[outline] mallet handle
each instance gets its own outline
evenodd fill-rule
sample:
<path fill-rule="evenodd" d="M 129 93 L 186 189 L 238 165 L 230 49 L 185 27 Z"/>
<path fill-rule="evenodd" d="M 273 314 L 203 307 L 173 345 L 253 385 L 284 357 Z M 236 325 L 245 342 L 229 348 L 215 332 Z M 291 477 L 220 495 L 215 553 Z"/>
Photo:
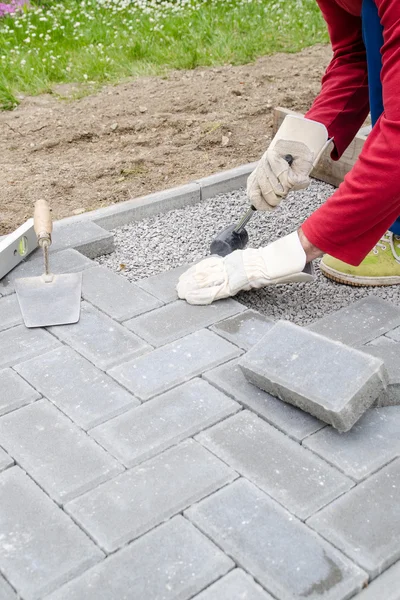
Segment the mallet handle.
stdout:
<path fill-rule="evenodd" d="M 256 209 L 252 204 L 250 207 L 237 224 L 233 231 L 237 233 L 239 233 L 246 225 L 249 221 L 256 210 Z"/>

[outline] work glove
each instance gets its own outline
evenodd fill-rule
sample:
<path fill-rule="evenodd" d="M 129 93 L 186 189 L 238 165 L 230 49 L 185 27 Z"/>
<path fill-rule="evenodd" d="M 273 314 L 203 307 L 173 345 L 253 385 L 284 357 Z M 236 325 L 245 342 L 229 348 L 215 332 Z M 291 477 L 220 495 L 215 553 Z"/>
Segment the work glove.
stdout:
<path fill-rule="evenodd" d="M 179 298 L 184 299 L 190 304 L 207 305 L 217 300 L 233 296 L 243 290 L 257 289 L 270 285 L 282 283 L 309 281 L 313 279 L 313 272 L 310 264 L 306 266 L 306 255 L 299 239 L 297 231 L 287 236 L 278 240 L 263 248 L 253 249 L 237 250 L 225 257 L 213 256 L 202 261 L 180 276 L 177 288 Z"/>
<path fill-rule="evenodd" d="M 258 210 L 265 211 L 274 209 L 290 191 L 304 189 L 310 184 L 309 176 L 313 168 L 318 162 L 322 153 L 330 141 L 326 127 L 322 124 L 299 116 L 289 115 L 285 118 L 272 141 L 267 151 L 263 155 L 256 168 L 249 177 L 247 183 L 247 193 L 250 203 Z"/>

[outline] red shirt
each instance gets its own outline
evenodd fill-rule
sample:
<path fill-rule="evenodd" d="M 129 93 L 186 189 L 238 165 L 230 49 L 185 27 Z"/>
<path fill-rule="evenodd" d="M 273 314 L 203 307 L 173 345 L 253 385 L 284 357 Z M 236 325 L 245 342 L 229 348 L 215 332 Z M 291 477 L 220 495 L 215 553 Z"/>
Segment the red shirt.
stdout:
<path fill-rule="evenodd" d="M 306 236 L 318 248 L 350 264 L 358 265 L 400 214 L 400 4 L 400 0 L 375 0 L 383 28 L 382 66 L 381 77 L 383 89 L 384 112 L 369 135 L 359 158 L 345 180 L 324 205 L 312 214 L 302 226 Z M 333 57 L 323 78 L 321 92 L 305 116 L 325 125 L 335 144 L 332 158 L 338 159 L 355 136 L 369 112 L 368 84 L 366 56 L 361 27 L 361 0 L 317 0 L 327 24 L 333 50 Z"/>

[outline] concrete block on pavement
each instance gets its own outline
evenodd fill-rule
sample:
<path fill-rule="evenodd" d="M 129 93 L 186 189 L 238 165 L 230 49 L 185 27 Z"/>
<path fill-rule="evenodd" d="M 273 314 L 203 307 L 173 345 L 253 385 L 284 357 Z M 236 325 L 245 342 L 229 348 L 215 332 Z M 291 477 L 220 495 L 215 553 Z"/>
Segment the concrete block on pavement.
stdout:
<path fill-rule="evenodd" d="M 347 558 L 284 509 L 251 483 L 243 479 L 239 480 L 212 495 L 186 511 L 186 516 L 230 556 L 260 582 L 272 596 L 281 600 L 292 600 L 296 598 L 306 598 L 310 600 L 347 600 L 357 593 L 367 581 L 367 575 Z"/>
<path fill-rule="evenodd" d="M 390 566 L 400 559 L 400 504 L 399 499 L 400 477 L 400 459 L 397 459 L 373 475 L 346 494 L 333 502 L 308 520 L 308 525 L 333 544 L 369 573 L 373 579 Z"/>
<path fill-rule="evenodd" d="M 247 310 L 247 311 L 222 321 L 214 325 L 211 330 L 233 343 L 246 350 L 248 350 L 262 339 L 262 338 L 269 330 L 275 324 L 273 320 L 268 318 L 253 310 Z"/>
<path fill-rule="evenodd" d="M 222 552 L 190 523 L 181 516 L 178 516 L 155 529 L 69 583 L 50 596 L 46 600 L 121 600 L 125 598 L 141 600 L 189 600 L 198 592 L 229 571 L 234 565 L 233 561 Z"/>
<path fill-rule="evenodd" d="M 14 365 L 20 362 L 28 360 L 31 358 L 45 353 L 52 349 L 60 348 L 61 343 L 46 331 L 38 328 L 32 329 L 28 329 L 23 324 L 10 329 L 0 332 L 0 369 Z"/>
<path fill-rule="evenodd" d="M 2 509 L 2 516 L 0 524 L 0 569 L 3 574 L 24 600 L 39 600 L 67 581 L 93 565 L 103 558 L 103 554 L 87 536 L 73 522 L 19 467 L 14 467 L 3 472 L 0 476 L 0 505 Z"/>
<path fill-rule="evenodd" d="M 227 575 L 198 595 L 193 598 L 193 600 L 269 600 L 274 599 L 256 583 L 252 577 L 240 569 L 235 569 Z"/>
<path fill-rule="evenodd" d="M 368 586 L 362 593 L 357 596 L 357 600 L 400 600 L 400 561 L 399 561 L 387 570 L 371 583 Z"/>
<path fill-rule="evenodd" d="M 176 288 L 180 275 L 190 268 L 191 265 L 187 264 L 164 272 L 136 282 L 136 284 L 144 290 L 150 293 L 161 301 L 166 304 L 173 301 L 178 300 Z"/>
<path fill-rule="evenodd" d="M 359 349 L 376 357 L 384 362 L 388 375 L 388 384 L 387 388 L 377 400 L 375 404 L 377 406 L 391 406 L 400 405 L 400 344 L 393 343 L 389 343 L 385 345 L 368 345 Z"/>
<path fill-rule="evenodd" d="M 0 331 L 2 331 L 23 323 L 21 311 L 19 305 L 16 294 L 13 294 L 0 298 Z"/>
<path fill-rule="evenodd" d="M 112 552 L 121 546 L 145 533 L 160 523 L 180 512 L 191 504 L 233 480 L 236 476 L 235 472 L 194 441 L 189 440 L 120 475 L 80 497 L 66 504 L 66 509 L 100 546 L 108 552 Z"/>
<path fill-rule="evenodd" d="M 239 362 L 248 380 L 269 393 L 304 410 L 341 431 L 348 431 L 386 389 L 387 383 L 387 373 L 381 360 L 288 322 L 280 321 Z"/>
<path fill-rule="evenodd" d="M 9 368 L 0 371 L 0 388 L 1 392 L 0 397 L 0 416 L 36 400 L 40 397 L 40 394 L 11 369 Z"/>
<path fill-rule="evenodd" d="M 83 298 L 117 321 L 123 321 L 160 307 L 163 306 L 161 302 L 134 284 L 130 283 L 127 279 L 103 267 L 96 267 L 83 272 L 82 294 Z"/>
<path fill-rule="evenodd" d="M 239 355 L 241 351 L 236 347 L 209 331 L 201 330 L 138 358 L 125 363 L 110 370 L 109 374 L 138 397 L 143 400 L 147 400 L 199 375 L 207 369 L 210 369 Z"/>
<path fill-rule="evenodd" d="M 321 319 L 308 326 L 309 330 L 345 344 L 356 347 L 364 344 L 376 338 L 392 329 L 400 324 L 400 309 L 396 306 L 378 297 L 371 295 L 356 302 L 347 307 L 329 314 Z"/>
<path fill-rule="evenodd" d="M 126 327 L 154 346 L 158 347 L 174 341 L 198 330 L 207 327 L 224 318 L 244 311 L 246 307 L 232 299 L 228 299 L 206 306 L 196 306 L 188 304 L 186 301 L 179 300 L 149 313 L 130 320 L 124 323 Z"/>
<path fill-rule="evenodd" d="M 83 221 L 79 223 L 64 225 L 61 221 L 54 223 L 53 232 L 53 242 L 51 248 L 52 253 L 69 248 L 76 250 L 88 258 L 93 259 L 99 256 L 110 253 L 114 251 L 114 235 L 91 221 Z"/>

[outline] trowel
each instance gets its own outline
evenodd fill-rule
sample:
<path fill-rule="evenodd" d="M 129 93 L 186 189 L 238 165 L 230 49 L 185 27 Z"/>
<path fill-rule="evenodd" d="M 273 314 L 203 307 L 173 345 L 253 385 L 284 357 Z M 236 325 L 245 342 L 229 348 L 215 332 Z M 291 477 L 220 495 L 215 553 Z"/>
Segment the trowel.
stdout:
<path fill-rule="evenodd" d="M 44 264 L 44 271 L 43 275 L 36 277 L 23 278 L 15 280 L 15 287 L 21 311 L 26 327 L 30 328 L 69 324 L 78 322 L 80 317 L 81 292 L 82 284 L 82 273 L 64 274 L 54 274 L 50 272 L 49 261 L 49 248 L 52 242 L 52 221 L 49 207 L 46 201 L 42 199 L 36 202 L 34 213 L 34 227 L 39 247 L 43 250 Z"/>

